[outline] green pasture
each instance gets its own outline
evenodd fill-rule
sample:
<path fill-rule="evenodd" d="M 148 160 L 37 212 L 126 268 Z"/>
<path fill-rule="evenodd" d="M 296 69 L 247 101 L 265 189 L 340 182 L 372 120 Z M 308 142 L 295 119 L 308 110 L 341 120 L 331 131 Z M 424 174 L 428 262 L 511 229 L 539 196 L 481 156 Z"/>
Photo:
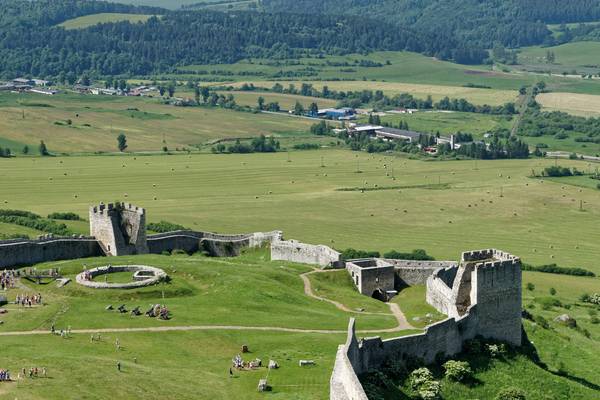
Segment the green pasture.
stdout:
<path fill-rule="evenodd" d="M 103 156 L 0 159 L 2 193 L 0 201 L 4 208 L 26 209 L 44 215 L 57 211 L 73 211 L 86 218 L 89 204 L 119 200 L 128 201 L 147 208 L 149 221 L 167 220 L 193 229 L 232 233 L 281 229 L 287 237 L 311 243 L 323 243 L 339 249 L 350 247 L 382 251 L 424 249 L 438 259 L 457 259 L 463 250 L 493 247 L 512 252 L 535 264 L 555 262 L 560 265 L 585 267 L 600 274 L 597 262 L 600 252 L 595 240 L 600 201 L 600 191 L 529 178 L 531 174 L 556 163 L 588 172 L 594 170 L 595 165 L 580 161 L 539 159 L 483 161 L 418 161 L 405 158 L 337 150 L 320 150 L 269 154 L 227 155 L 200 154 L 172 156 Z M 377 188 L 367 191 L 338 191 L 339 188 Z M 579 211 L 580 200 L 584 207 Z"/>
<path fill-rule="evenodd" d="M 402 121 L 409 125 L 409 129 L 421 132 L 448 134 L 453 134 L 457 132 L 465 132 L 472 133 L 475 137 L 482 138 L 484 134 L 495 129 L 500 128 L 510 129 L 512 122 L 512 117 L 502 116 L 496 116 L 483 114 L 456 112 L 433 111 L 431 112 L 416 112 L 412 114 L 400 114 L 388 113 L 380 118 L 383 123 L 389 123 L 396 127 Z M 367 117 L 363 117 L 360 122 L 367 122 Z"/>
<path fill-rule="evenodd" d="M 39 141 L 43 139 L 51 152 L 117 152 L 117 136 L 123 132 L 127 137 L 128 151 L 160 151 L 165 145 L 171 150 L 188 148 L 217 139 L 241 137 L 255 137 L 262 134 L 275 136 L 306 133 L 313 122 L 304 119 L 288 118 L 284 115 L 258 114 L 247 112 L 238 112 L 217 108 L 191 107 L 178 107 L 162 104 L 159 99 L 149 98 L 61 94 L 54 96 L 2 93 L 0 97 L 0 135 L 2 142 L 16 154 L 20 153 L 25 144 L 29 145 L 31 154 L 36 154 Z"/>
<path fill-rule="evenodd" d="M 535 77 L 514 75 L 492 70 L 485 66 L 468 66 L 442 61 L 416 53 L 406 52 L 374 52 L 367 55 L 353 54 L 340 56 L 308 57 L 292 60 L 246 59 L 233 64 L 181 66 L 182 73 L 188 71 L 205 72 L 207 78 L 219 76 L 219 70 L 229 73 L 222 78 L 244 81 L 249 79 L 247 75 L 253 74 L 261 79 L 279 80 L 282 73 L 291 73 L 302 74 L 302 76 L 290 80 L 299 80 L 380 81 L 453 86 L 461 86 L 469 84 L 490 86 L 495 89 L 516 90 L 523 84 L 535 82 Z M 366 67 L 358 65 L 361 60 L 383 64 L 380 66 Z M 350 65 L 339 65 L 346 62 Z"/>
<path fill-rule="evenodd" d="M 531 68 L 535 67 L 546 68 L 560 73 L 565 72 L 569 73 L 574 69 L 581 72 L 586 71 L 591 69 L 595 75 L 600 69 L 600 42 L 585 41 L 583 42 L 573 42 L 551 47 L 544 47 L 538 46 L 522 48 L 519 52 L 518 62 Z M 555 56 L 555 60 L 553 64 L 547 63 L 546 58 L 547 52 L 553 52 Z"/>
<path fill-rule="evenodd" d="M 92 14 L 68 20 L 58 25 L 68 30 L 73 29 L 81 29 L 103 23 L 110 23 L 128 21 L 132 23 L 146 22 L 153 15 L 137 14 L 111 13 L 100 13 L 96 14 Z"/>

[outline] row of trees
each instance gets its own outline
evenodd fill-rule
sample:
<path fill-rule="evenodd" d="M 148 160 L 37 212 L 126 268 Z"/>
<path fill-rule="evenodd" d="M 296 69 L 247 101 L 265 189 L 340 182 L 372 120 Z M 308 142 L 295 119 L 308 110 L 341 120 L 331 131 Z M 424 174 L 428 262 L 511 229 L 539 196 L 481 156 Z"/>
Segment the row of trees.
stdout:
<path fill-rule="evenodd" d="M 430 95 L 425 99 L 419 99 L 408 93 L 397 94 L 390 97 L 380 90 L 340 91 L 332 90 L 326 85 L 319 90 L 309 83 L 302 83 L 299 88 L 290 83 L 287 88 L 277 82 L 269 89 L 274 92 L 338 100 L 338 106 L 356 108 L 369 105 L 377 109 L 384 109 L 394 107 L 417 109 L 433 109 L 464 112 L 470 112 L 499 115 L 511 115 L 517 113 L 514 103 L 510 102 L 500 106 L 476 105 L 463 98 L 459 99 L 446 97 L 434 103 Z M 241 90 L 269 90 L 248 85 Z"/>

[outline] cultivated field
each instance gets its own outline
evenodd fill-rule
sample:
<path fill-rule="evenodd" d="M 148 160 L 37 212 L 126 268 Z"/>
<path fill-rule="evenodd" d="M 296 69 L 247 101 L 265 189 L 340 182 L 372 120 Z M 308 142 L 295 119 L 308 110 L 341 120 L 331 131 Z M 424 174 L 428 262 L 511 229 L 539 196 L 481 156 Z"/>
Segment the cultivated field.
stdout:
<path fill-rule="evenodd" d="M 327 99 L 303 96 L 274 93 L 266 93 L 247 91 L 222 91 L 217 92 L 226 96 L 230 94 L 234 95 L 237 104 L 242 105 L 246 105 L 252 107 L 256 107 L 258 98 L 263 97 L 266 105 L 271 102 L 278 102 L 281 108 L 285 110 L 289 110 L 294 108 L 296 102 L 300 102 L 306 109 L 314 102 L 318 104 L 320 108 L 335 107 L 338 101 Z"/>
<path fill-rule="evenodd" d="M 303 83 L 309 83 L 319 90 L 324 86 L 328 86 L 330 90 L 344 91 L 381 90 L 388 95 L 392 95 L 402 93 L 409 93 L 416 97 L 424 99 L 430 94 L 435 102 L 444 97 L 459 98 L 464 98 L 476 104 L 500 105 L 509 102 L 514 102 L 517 97 L 517 92 L 510 90 L 499 90 L 472 88 L 466 87 L 400 83 L 396 82 L 362 81 L 280 81 L 278 82 L 286 87 L 290 84 L 294 84 L 299 89 Z M 246 83 L 251 83 L 258 87 L 262 87 L 271 88 L 276 82 L 270 82 L 252 81 Z M 245 82 L 234 84 L 239 87 Z"/>
<path fill-rule="evenodd" d="M 111 23 L 115 22 L 128 21 L 132 23 L 145 22 L 151 17 L 151 15 L 135 14 L 113 13 L 101 13 L 97 14 L 93 14 L 80 17 L 65 21 L 58 25 L 67 29 L 81 29 L 102 23 Z"/>
<path fill-rule="evenodd" d="M 34 153 L 40 140 L 44 140 L 50 150 L 56 152 L 81 152 L 116 151 L 116 137 L 121 133 L 126 134 L 130 151 L 160 151 L 164 145 L 170 149 L 187 148 L 220 138 L 253 137 L 263 134 L 280 136 L 306 134 L 312 122 L 308 120 L 277 115 L 257 114 L 246 112 L 237 112 L 216 108 L 180 107 L 165 105 L 158 99 L 131 97 L 98 96 L 70 94 L 51 96 L 28 94 L 21 95 L 6 93 L 0 95 L 0 146 L 5 145 L 18 154 L 26 143 Z"/>
<path fill-rule="evenodd" d="M 596 117 L 600 115 L 600 96 L 596 95 L 591 95 L 572 93 L 543 93 L 536 96 L 536 101 L 541 104 L 543 108 L 554 111 L 557 110 L 567 112 L 576 115 Z"/>
<path fill-rule="evenodd" d="M 457 259 L 461 250 L 495 247 L 512 252 L 535 264 L 555 263 L 566 266 L 580 266 L 600 273 L 598 262 L 600 251 L 595 241 L 596 221 L 600 213 L 600 191 L 527 178 L 533 172 L 554 164 L 554 160 L 532 159 L 528 160 L 427 162 L 346 151 L 322 150 L 272 154 L 163 156 L 27 158 L 0 159 L 3 208 L 27 209 L 43 215 L 56 211 L 74 211 L 86 218 L 88 205 L 101 201 L 126 200 L 147 208 L 150 221 L 168 220 L 191 228 L 221 232 L 243 232 L 282 229 L 287 237 L 342 248 L 351 247 L 384 251 L 423 248 L 439 259 Z M 559 165 L 575 166 L 581 170 L 592 170 L 596 167 L 580 161 L 558 160 Z M 353 191 L 338 191 L 342 188 L 357 188 Z M 361 193 L 360 188 L 378 189 Z M 581 199 L 585 210 L 578 210 Z M 85 233 L 85 223 L 79 227 Z"/>

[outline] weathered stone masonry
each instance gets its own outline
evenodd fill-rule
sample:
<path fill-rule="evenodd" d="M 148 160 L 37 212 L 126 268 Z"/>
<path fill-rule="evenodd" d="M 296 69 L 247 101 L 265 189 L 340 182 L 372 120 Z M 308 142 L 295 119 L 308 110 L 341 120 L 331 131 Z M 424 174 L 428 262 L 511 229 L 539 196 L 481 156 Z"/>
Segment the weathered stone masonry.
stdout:
<path fill-rule="evenodd" d="M 181 250 L 191 253 L 202 250 L 213 256 L 238 256 L 242 249 L 262 246 L 267 243 L 281 239 L 281 231 L 226 235 L 208 232 L 186 231 L 177 231 L 148 236 L 146 234 L 146 214 L 144 209 L 126 203 L 118 207 L 112 204 L 92 206 L 89 211 L 90 231 L 93 236 L 87 237 L 47 237 L 35 240 L 14 240 L 0 241 L 0 268 L 11 268 L 50 261 L 85 258 L 105 255 L 158 254 L 168 251 Z"/>
<path fill-rule="evenodd" d="M 504 252 L 493 249 L 463 253 L 458 266 L 437 269 L 427 280 L 427 301 L 440 311 L 448 314 L 448 319 L 428 326 L 424 333 L 386 340 L 376 337 L 357 340 L 354 328 L 354 318 L 350 321 L 347 342 L 339 347 L 330 383 L 330 400 L 366 400 L 367 397 L 358 378 L 360 374 L 380 368 L 387 360 L 401 361 L 416 357 L 422 359 L 427 363 L 433 363 L 438 353 L 450 356 L 460 352 L 464 341 L 479 336 L 506 341 L 517 346 L 521 344 L 521 264 L 519 258 Z"/>

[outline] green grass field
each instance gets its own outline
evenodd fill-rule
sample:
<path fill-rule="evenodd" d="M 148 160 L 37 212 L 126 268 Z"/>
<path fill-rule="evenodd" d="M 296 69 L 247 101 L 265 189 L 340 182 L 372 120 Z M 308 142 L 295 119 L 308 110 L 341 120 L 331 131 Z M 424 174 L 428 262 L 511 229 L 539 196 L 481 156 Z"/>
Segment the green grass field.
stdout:
<path fill-rule="evenodd" d="M 546 179 L 530 179 L 531 172 L 553 164 L 554 160 L 464 161 L 430 162 L 336 150 L 322 150 L 272 154 L 220 155 L 203 154 L 163 156 L 88 156 L 0 159 L 3 208 L 29 209 L 42 215 L 55 211 L 75 211 L 85 218 L 89 204 L 123 199 L 145 207 L 150 221 L 168 220 L 200 231 L 243 232 L 282 229 L 286 237 L 341 248 L 351 247 L 378 251 L 424 249 L 438 259 L 457 259 L 462 250 L 494 247 L 518 254 L 527 263 L 582 267 L 600 273 L 596 238 L 600 191 Z M 271 261 L 264 250 L 229 259 L 208 258 L 200 255 L 134 256 L 111 259 L 112 264 L 138 263 L 162 267 L 172 278 L 172 283 L 128 291 L 95 291 L 71 283 L 60 290 L 53 284 L 38 286 L 25 280 L 26 287 L 8 290 L 9 299 L 22 292 L 42 293 L 46 305 L 29 309 L 8 305 L 0 332 L 47 330 L 54 323 L 57 328 L 90 329 L 66 339 L 46 334 L 31 336 L 2 336 L 3 350 L 0 366 L 13 372 L 34 366 L 48 368 L 49 378 L 28 379 L 0 385 L 0 399 L 91 399 L 112 397 L 160 399 L 165 398 L 229 399 L 237 397 L 260 398 L 255 386 L 268 370 L 236 372 L 236 378 L 227 377 L 231 359 L 246 343 L 252 352 L 243 358 L 277 359 L 282 368 L 269 373 L 273 399 L 328 399 L 328 381 L 337 345 L 343 343 L 349 316 L 357 317 L 358 330 L 394 328 L 396 321 L 383 304 L 357 293 L 344 270 L 309 275 L 315 294 L 375 314 L 343 312 L 330 303 L 305 296 L 300 274 L 310 271 L 311 266 Z M 600 279 L 525 272 L 522 284 L 534 283 L 534 291 L 523 289 L 524 307 L 550 321 L 551 331 L 525 321 L 525 327 L 547 369 L 543 369 L 524 356 L 493 362 L 475 373 L 480 385 L 469 387 L 444 381 L 444 398 L 492 398 L 501 387 L 515 385 L 526 389 L 528 399 L 589 399 L 599 384 L 595 367 L 600 362 L 598 325 L 592 322 L 589 306 L 577 302 L 582 293 L 600 292 Z M 424 286 L 402 290 L 394 299 L 416 329 L 443 317 L 424 302 Z M 105 310 L 106 305 L 146 308 L 153 303 L 167 304 L 174 319 L 163 321 Z M 72 278 L 85 267 L 107 265 L 106 257 L 46 263 L 37 268 L 60 268 L 61 274 Z M 562 312 L 571 314 L 591 338 L 551 321 Z M 591 171 L 595 166 L 580 161 L 558 160 L 558 164 Z M 23 233 L 26 228 L 0 223 L 0 233 Z M 561 305 L 543 308 L 552 286 Z M 71 221 L 67 224 L 78 232 L 86 233 L 87 221 Z M 90 332 L 107 328 L 100 342 L 90 342 Z M 156 332 L 170 326 L 196 326 L 194 330 Z M 298 359 L 314 359 L 316 367 L 298 368 Z M 419 331 L 383 332 L 386 338 Z M 338 191 L 350 187 L 376 188 L 372 191 Z M 271 327 L 300 329 L 294 332 L 273 331 Z M 558 368 L 568 371 L 567 377 L 555 375 Z M 306 329 L 333 330 L 328 333 L 310 332 Z M 117 337 L 123 347 L 119 352 L 115 347 Z M 117 360 L 122 363 L 122 373 L 116 370 Z M 114 329 L 142 329 L 131 333 Z"/>
<path fill-rule="evenodd" d="M 102 96 L 67 94 L 51 96 L 3 93 L 0 97 L 0 135 L 6 146 L 16 153 L 20 153 L 26 143 L 35 154 L 40 140 L 44 140 L 51 152 L 78 152 L 117 151 L 117 137 L 121 132 L 127 135 L 128 151 L 160 151 L 165 144 L 169 149 L 187 148 L 217 139 L 241 137 L 254 137 L 262 134 L 279 136 L 306 134 L 312 122 L 304 119 L 291 118 L 281 115 L 255 114 L 247 112 L 237 112 L 216 108 L 178 107 L 161 104 L 160 100 L 151 98 Z"/>
<path fill-rule="evenodd" d="M 427 162 L 339 150 L 320 150 L 273 154 L 162 156 L 28 158 L 0 159 L 3 192 L 0 198 L 4 208 L 26 209 L 45 215 L 55 211 L 75 211 L 85 218 L 89 204 L 122 199 L 147 208 L 149 221 L 168 220 L 194 229 L 228 232 L 283 230 L 286 236 L 312 243 L 322 243 L 341 249 L 349 247 L 386 251 L 393 249 L 407 251 L 417 248 L 425 249 L 439 259 L 457 259 L 462 250 L 495 247 L 520 255 L 528 262 L 538 264 L 553 262 L 566 266 L 581 266 L 600 273 L 597 262 L 600 252 L 594 240 L 599 209 L 600 191 L 545 181 L 531 180 L 528 176 L 554 164 L 554 160 L 533 159 L 525 160 Z M 558 160 L 559 164 L 587 171 L 596 167 L 580 161 Z M 335 190 L 350 187 L 376 187 L 380 189 L 367 192 Z M 437 189 L 426 186 L 433 183 L 448 184 Z M 584 202 L 584 211 L 579 210 L 580 200 Z"/>
<path fill-rule="evenodd" d="M 73 29 L 81 29 L 103 23 L 110 23 L 126 21 L 133 23 L 146 22 L 153 15 L 135 14 L 111 13 L 101 13 L 97 14 L 93 14 L 71 19 L 58 25 L 68 30 Z"/>
<path fill-rule="evenodd" d="M 482 138 L 483 134 L 497 128 L 505 128 L 510 129 L 512 122 L 511 117 L 459 112 L 418 112 L 411 114 L 399 114 L 387 113 L 387 115 L 380 117 L 381 121 L 393 124 L 395 127 L 401 121 L 406 122 L 413 131 L 435 133 L 439 131 L 442 134 L 453 134 L 459 131 L 472 133 L 476 138 Z M 366 123 L 368 119 L 365 117 L 359 120 Z"/>
<path fill-rule="evenodd" d="M 596 74 L 600 68 L 600 42 L 584 41 L 586 42 L 574 42 L 552 47 L 539 47 L 539 46 L 524 48 L 520 50 L 518 61 L 529 68 L 543 68 L 558 73 L 566 72 L 570 74 L 573 69 L 579 72 L 583 72 L 587 71 Z M 546 55 L 548 51 L 553 52 L 555 56 L 555 60 L 553 64 L 546 63 Z"/>

